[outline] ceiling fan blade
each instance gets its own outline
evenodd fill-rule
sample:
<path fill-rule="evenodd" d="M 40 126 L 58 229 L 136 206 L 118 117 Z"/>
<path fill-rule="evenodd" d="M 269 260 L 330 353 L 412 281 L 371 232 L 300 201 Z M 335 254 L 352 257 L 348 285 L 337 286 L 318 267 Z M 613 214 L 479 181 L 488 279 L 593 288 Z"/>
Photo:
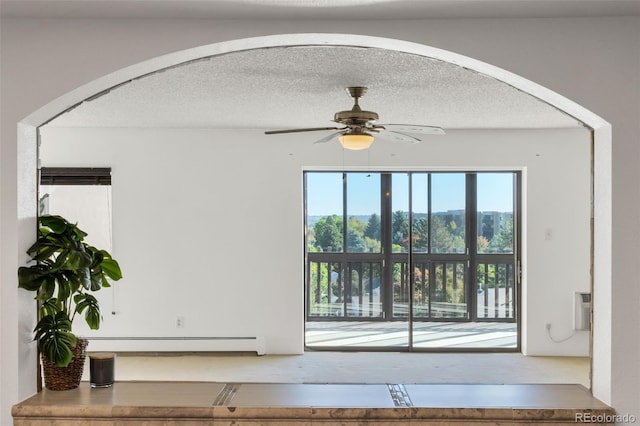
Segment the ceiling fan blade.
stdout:
<path fill-rule="evenodd" d="M 321 128 L 309 128 L 289 129 L 279 130 L 265 131 L 265 134 L 269 135 L 272 134 L 296 133 L 299 132 L 320 131 L 327 130 L 339 130 L 339 128 L 335 127 L 323 127 Z"/>
<path fill-rule="evenodd" d="M 441 135 L 445 134 L 444 130 L 440 127 L 434 126 L 421 125 L 407 124 L 379 124 L 388 130 L 401 132 L 406 133 L 417 133 L 422 134 Z"/>
<path fill-rule="evenodd" d="M 324 137 L 314 142 L 314 144 L 323 143 L 329 142 L 330 141 L 337 137 L 339 135 L 343 133 L 343 130 L 340 130 Z"/>
<path fill-rule="evenodd" d="M 416 144 L 422 141 L 422 140 L 414 136 L 391 130 L 385 130 L 375 137 L 395 142 L 400 142 L 405 143 Z"/>

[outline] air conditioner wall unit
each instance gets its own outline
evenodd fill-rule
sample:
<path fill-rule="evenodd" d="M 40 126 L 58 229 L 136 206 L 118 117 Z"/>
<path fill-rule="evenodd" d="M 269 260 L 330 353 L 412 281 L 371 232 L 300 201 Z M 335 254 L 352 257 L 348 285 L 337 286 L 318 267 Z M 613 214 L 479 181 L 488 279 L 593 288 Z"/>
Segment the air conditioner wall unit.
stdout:
<path fill-rule="evenodd" d="M 591 293 L 576 292 L 574 298 L 574 330 L 581 331 L 589 331 L 591 328 Z"/>

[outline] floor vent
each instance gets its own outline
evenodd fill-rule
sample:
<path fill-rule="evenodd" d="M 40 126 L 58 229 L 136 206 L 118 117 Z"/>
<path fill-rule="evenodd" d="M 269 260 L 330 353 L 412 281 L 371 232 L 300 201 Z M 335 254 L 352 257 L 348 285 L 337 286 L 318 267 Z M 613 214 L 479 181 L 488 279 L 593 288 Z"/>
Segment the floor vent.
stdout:
<path fill-rule="evenodd" d="M 236 394 L 241 385 L 239 384 L 226 384 L 217 396 L 213 403 L 213 406 L 227 406 L 231 401 Z"/>
<path fill-rule="evenodd" d="M 413 405 L 408 393 L 404 385 L 400 384 L 389 384 L 388 387 L 390 393 L 396 407 L 412 407 Z"/>

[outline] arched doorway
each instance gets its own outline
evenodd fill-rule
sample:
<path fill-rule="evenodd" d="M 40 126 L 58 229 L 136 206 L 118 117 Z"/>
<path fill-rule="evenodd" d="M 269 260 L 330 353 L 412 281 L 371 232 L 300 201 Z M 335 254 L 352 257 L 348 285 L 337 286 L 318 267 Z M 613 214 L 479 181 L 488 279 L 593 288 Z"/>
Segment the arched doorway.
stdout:
<path fill-rule="evenodd" d="M 594 248 L 592 260 L 594 271 L 595 328 L 593 342 L 594 364 L 594 393 L 607 402 L 609 390 L 606 366 L 610 357 L 607 333 L 598 330 L 606 330 L 610 314 L 610 299 L 607 295 L 610 278 L 610 173 L 609 167 L 610 145 L 610 125 L 583 108 L 544 88 L 510 73 L 481 62 L 449 52 L 401 41 L 351 35 L 297 34 L 239 40 L 200 47 L 162 57 L 127 68 L 86 85 L 40 109 L 20 123 L 20 168 L 24 177 L 20 184 L 19 193 L 22 209 L 19 213 L 20 219 L 32 224 L 36 213 L 29 206 L 35 206 L 35 177 L 32 172 L 36 169 L 38 128 L 52 119 L 86 100 L 106 93 L 113 88 L 158 71 L 205 58 L 221 57 L 226 54 L 272 48 L 316 46 L 335 46 L 371 49 L 383 49 L 440 61 L 489 77 L 534 97 L 577 119 L 592 129 L 594 142 L 594 171 L 595 183 L 593 191 L 595 221 L 593 239 L 599 242 Z M 26 247 L 32 236 L 28 230 L 20 234 L 20 245 Z M 32 365 L 33 359 L 24 359 L 25 365 Z M 22 377 L 21 381 L 28 383 L 30 377 Z M 26 367 L 19 371 L 29 371 Z"/>

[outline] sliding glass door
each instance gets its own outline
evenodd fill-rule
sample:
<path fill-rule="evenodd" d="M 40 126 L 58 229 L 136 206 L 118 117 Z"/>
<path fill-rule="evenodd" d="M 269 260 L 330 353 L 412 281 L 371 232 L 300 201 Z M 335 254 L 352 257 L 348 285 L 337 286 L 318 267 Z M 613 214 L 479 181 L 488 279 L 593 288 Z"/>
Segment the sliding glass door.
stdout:
<path fill-rule="evenodd" d="M 479 173 L 450 172 L 305 172 L 306 263 L 306 345 L 311 348 L 441 349 L 447 348 L 517 349 L 516 315 L 517 299 L 516 268 L 517 264 L 515 207 L 518 174 L 511 172 Z"/>

